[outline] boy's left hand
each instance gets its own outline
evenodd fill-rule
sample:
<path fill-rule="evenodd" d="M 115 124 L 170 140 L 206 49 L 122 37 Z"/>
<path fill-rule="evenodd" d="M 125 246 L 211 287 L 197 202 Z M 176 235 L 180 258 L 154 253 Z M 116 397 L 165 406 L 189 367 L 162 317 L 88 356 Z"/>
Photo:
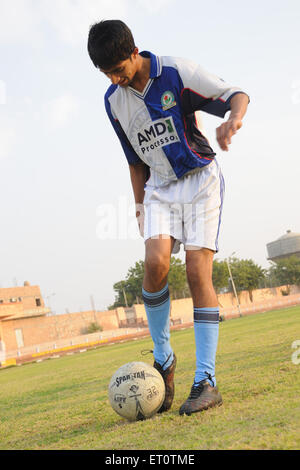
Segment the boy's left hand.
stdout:
<path fill-rule="evenodd" d="M 216 130 L 216 135 L 218 143 L 220 147 L 223 151 L 228 151 L 228 145 L 231 144 L 231 138 L 242 126 L 242 122 L 241 118 L 229 118 L 227 122 L 222 123 Z"/>

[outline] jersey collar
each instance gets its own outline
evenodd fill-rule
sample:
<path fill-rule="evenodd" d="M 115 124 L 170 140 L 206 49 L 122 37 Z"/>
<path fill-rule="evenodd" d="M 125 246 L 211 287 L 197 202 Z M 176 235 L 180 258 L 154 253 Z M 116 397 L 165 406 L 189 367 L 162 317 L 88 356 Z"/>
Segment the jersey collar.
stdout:
<path fill-rule="evenodd" d="M 162 67 L 161 62 L 159 57 L 155 55 L 148 51 L 143 51 L 139 53 L 141 56 L 146 58 L 150 58 L 151 62 L 150 71 L 150 78 L 155 78 L 161 75 L 162 71 Z"/>

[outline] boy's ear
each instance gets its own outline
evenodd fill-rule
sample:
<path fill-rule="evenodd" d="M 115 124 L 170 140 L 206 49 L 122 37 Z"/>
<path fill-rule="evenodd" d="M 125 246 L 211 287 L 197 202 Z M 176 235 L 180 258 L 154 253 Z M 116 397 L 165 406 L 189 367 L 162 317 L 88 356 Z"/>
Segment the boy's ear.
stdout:
<path fill-rule="evenodd" d="M 136 47 L 135 47 L 131 56 L 132 58 L 136 59 L 137 55 L 138 57 L 139 51 L 137 47 Z"/>

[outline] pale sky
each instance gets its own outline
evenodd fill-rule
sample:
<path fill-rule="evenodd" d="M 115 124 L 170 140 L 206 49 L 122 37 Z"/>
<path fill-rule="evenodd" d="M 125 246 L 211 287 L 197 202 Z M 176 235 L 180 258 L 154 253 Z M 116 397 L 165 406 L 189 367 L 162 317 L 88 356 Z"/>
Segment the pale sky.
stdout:
<path fill-rule="evenodd" d="M 114 302 L 113 284 L 125 277 L 129 267 L 144 257 L 144 242 L 139 236 L 131 211 L 133 199 L 127 163 L 119 143 L 105 114 L 103 96 L 109 84 L 108 79 L 95 69 L 88 56 L 86 46 L 89 26 L 102 19 L 123 19 L 131 29 L 140 50 L 149 50 L 158 55 L 170 55 L 189 58 L 233 85 L 242 87 L 250 96 L 251 102 L 241 130 L 233 137 L 230 152 L 221 152 L 215 139 L 215 129 L 222 120 L 204 113 L 203 118 L 210 142 L 215 150 L 225 178 L 226 190 L 217 259 L 223 259 L 235 252 L 238 258 L 251 258 L 263 267 L 268 267 L 266 244 L 278 238 L 288 230 L 300 232 L 299 202 L 300 198 L 300 157 L 299 146 L 300 104 L 300 4 L 299 0 L 254 0 L 250 2 L 213 0 L 209 2 L 200 0 L 113 0 L 0 0 L 0 84 L 1 250 L 0 287 L 22 285 L 25 280 L 40 285 L 44 297 L 56 313 L 91 309 L 91 294 L 97 309 L 102 310 Z M 103 240 L 98 233 L 103 207 L 111 207 L 117 223 L 109 239 Z M 184 261 L 183 249 L 178 256 Z"/>

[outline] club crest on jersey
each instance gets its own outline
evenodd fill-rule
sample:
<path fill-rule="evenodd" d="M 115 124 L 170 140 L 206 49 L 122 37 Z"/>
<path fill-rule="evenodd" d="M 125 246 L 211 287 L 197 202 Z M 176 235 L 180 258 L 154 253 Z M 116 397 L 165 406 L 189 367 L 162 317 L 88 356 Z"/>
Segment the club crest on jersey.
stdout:
<path fill-rule="evenodd" d="M 162 109 L 165 111 L 171 108 L 177 104 L 175 100 L 174 94 L 170 91 L 165 91 L 167 92 L 164 92 L 161 98 Z"/>

